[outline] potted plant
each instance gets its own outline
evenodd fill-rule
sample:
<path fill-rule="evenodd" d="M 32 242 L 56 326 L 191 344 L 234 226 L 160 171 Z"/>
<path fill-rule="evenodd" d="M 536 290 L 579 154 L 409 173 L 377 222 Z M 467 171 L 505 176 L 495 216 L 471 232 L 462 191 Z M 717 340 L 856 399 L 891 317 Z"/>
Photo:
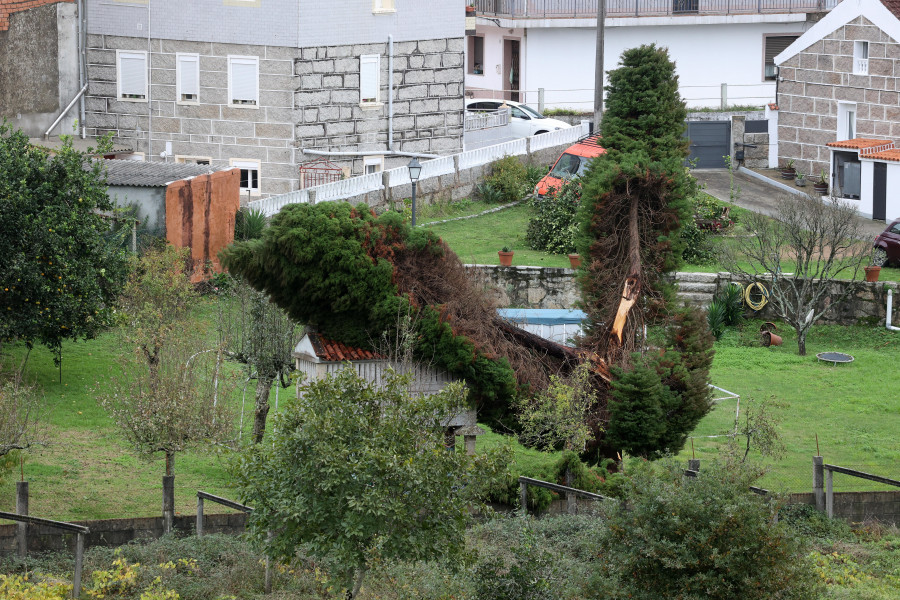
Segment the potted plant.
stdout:
<path fill-rule="evenodd" d="M 794 165 L 794 159 L 789 159 L 781 168 L 781 176 L 783 179 L 790 180 L 794 179 L 796 172 Z"/>
<path fill-rule="evenodd" d="M 467 16 L 474 16 L 475 11 L 476 11 L 474 3 L 469 3 L 465 8 L 465 9 Z"/>
<path fill-rule="evenodd" d="M 499 252 L 498 250 L 499 261 L 501 266 L 511 266 L 511 264 L 514 253 L 508 246 L 504 246 Z"/>
<path fill-rule="evenodd" d="M 823 169 L 819 178 L 813 185 L 814 190 L 821 195 L 827 195 L 829 186 L 828 181 L 828 176 L 827 172 Z"/>
<path fill-rule="evenodd" d="M 805 187 L 807 181 L 803 173 L 797 173 L 795 181 L 796 186 L 801 187 Z"/>
<path fill-rule="evenodd" d="M 568 254 L 569 262 L 570 260 L 570 265 L 572 269 L 578 269 L 581 264 L 581 258 L 579 254 Z"/>
<path fill-rule="evenodd" d="M 865 275 L 865 280 L 868 282 L 877 282 L 880 276 L 881 266 L 877 265 L 877 261 L 875 255 L 872 258 L 872 264 L 864 267 Z M 876 248 L 875 250 L 880 250 Z"/>

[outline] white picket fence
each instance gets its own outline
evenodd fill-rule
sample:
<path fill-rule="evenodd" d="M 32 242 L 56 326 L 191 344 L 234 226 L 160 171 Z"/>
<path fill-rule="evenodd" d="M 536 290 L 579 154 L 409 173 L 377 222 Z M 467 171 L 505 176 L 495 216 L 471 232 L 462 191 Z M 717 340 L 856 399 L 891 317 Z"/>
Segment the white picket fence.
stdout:
<path fill-rule="evenodd" d="M 555 146 L 573 143 L 588 134 L 588 125 L 586 121 L 579 125 L 543 134 L 468 151 L 455 155 L 446 156 L 422 162 L 420 181 L 454 173 L 457 167 L 461 170 L 484 165 L 509 155 L 516 156 Z M 309 202 L 310 192 L 315 192 L 315 202 L 344 200 L 383 189 L 383 172 L 377 172 L 257 200 L 249 203 L 249 208 L 262 211 L 267 217 L 276 214 L 286 205 Z M 387 171 L 391 188 L 410 184 L 408 168 L 404 165 Z"/>

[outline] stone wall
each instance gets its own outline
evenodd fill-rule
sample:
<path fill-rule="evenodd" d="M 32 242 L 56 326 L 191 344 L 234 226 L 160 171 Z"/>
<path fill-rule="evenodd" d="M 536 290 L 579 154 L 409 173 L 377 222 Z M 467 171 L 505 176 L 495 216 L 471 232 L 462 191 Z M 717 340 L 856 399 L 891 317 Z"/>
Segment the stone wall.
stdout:
<path fill-rule="evenodd" d="M 388 43 L 303 48 L 294 63 L 297 82 L 295 97 L 297 116 L 295 131 L 297 148 L 331 151 L 381 151 L 388 147 L 389 137 Z M 462 150 L 464 106 L 463 97 L 464 38 L 448 38 L 394 43 L 393 76 L 393 148 L 398 151 L 448 155 Z M 372 107 L 361 107 L 360 102 L 360 55 L 380 54 L 380 86 L 379 103 Z M 352 165 L 352 174 L 363 174 L 363 159 L 331 158 L 339 164 Z M 385 169 L 409 163 L 407 156 L 385 165 Z M 304 159 L 316 158 L 311 154 Z"/>
<path fill-rule="evenodd" d="M 898 101 L 900 65 L 900 45 L 862 15 L 780 65 L 778 95 L 779 119 L 778 138 L 780 163 L 795 158 L 795 168 L 801 173 L 819 173 L 822 169 L 829 170 L 829 150 L 825 144 L 838 140 L 838 103 L 844 101 L 856 103 L 856 133 L 858 137 L 889 140 L 900 137 L 900 105 Z M 868 75 L 853 74 L 854 41 L 869 41 Z"/>
<path fill-rule="evenodd" d="M 150 518 L 117 519 L 90 521 L 78 521 L 74 523 L 88 527 L 90 531 L 85 540 L 85 549 L 93 547 L 117 547 L 133 541 L 147 541 L 162 538 L 164 526 L 162 517 Z M 28 529 L 28 552 L 39 552 L 64 551 L 74 553 L 76 535 L 48 527 L 31 525 Z M 244 532 L 247 516 L 243 513 L 230 514 L 204 514 L 204 533 L 240 534 Z M 0 524 L 0 555 L 13 555 L 16 551 L 16 524 Z M 176 533 L 191 535 L 195 533 L 196 517 L 192 516 L 176 516 L 174 522 Z"/>
<path fill-rule="evenodd" d="M 485 286 L 489 288 L 498 306 L 505 307 L 550 309 L 572 309 L 579 298 L 579 293 L 576 282 L 574 270 L 561 268 L 547 268 L 527 266 L 518 266 L 504 267 L 492 265 L 466 265 L 468 270 L 484 281 Z"/>

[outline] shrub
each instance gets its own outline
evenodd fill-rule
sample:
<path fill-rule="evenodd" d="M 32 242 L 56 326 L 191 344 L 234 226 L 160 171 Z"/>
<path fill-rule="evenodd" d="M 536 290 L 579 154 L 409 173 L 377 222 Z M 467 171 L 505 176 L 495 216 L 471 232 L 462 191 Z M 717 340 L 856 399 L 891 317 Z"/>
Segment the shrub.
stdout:
<path fill-rule="evenodd" d="M 680 234 L 684 246 L 682 257 L 686 263 L 694 265 L 704 265 L 713 262 L 715 255 L 710 239 L 710 232 L 699 228 L 694 220 L 689 219 L 684 222 Z"/>
<path fill-rule="evenodd" d="M 531 191 L 546 174 L 547 172 L 546 168 L 534 165 L 527 165 L 526 168 L 527 191 Z"/>
<path fill-rule="evenodd" d="M 710 330 L 713 335 L 717 340 L 721 338 L 726 326 L 727 308 L 723 302 L 717 298 L 713 298 L 707 309 L 707 318 Z"/>
<path fill-rule="evenodd" d="M 531 202 L 534 216 L 529 221 L 526 237 L 531 249 L 560 254 L 575 253 L 575 238 L 579 230 L 577 214 L 581 196 L 581 184 L 575 180 L 566 182 L 558 189 L 553 189 L 542 198 L 536 196 Z"/>
<path fill-rule="evenodd" d="M 529 524 L 530 519 L 525 516 L 516 520 L 519 529 L 518 535 L 510 549 L 514 558 L 508 562 L 495 554 L 477 562 L 475 569 L 476 600 L 556 600 L 559 596 L 559 588 L 563 583 L 563 577 L 556 563 L 556 557 L 540 544 Z"/>
<path fill-rule="evenodd" d="M 256 209 L 242 208 L 236 213 L 235 224 L 235 233 L 234 238 L 237 240 L 249 240 L 261 238 L 264 230 L 267 225 L 267 218 L 262 210 Z"/>
<path fill-rule="evenodd" d="M 502 201 L 507 203 L 518 201 L 531 191 L 528 185 L 527 171 L 524 165 L 515 156 L 506 156 L 491 164 L 491 175 L 486 178 L 486 182 L 500 193 Z"/>
<path fill-rule="evenodd" d="M 502 193 L 490 183 L 486 181 L 476 184 L 472 194 L 486 204 L 500 204 L 503 200 Z"/>
<path fill-rule="evenodd" d="M 805 557 L 801 542 L 782 524 L 773 524 L 773 513 L 768 501 L 749 492 L 748 487 L 759 473 L 740 466 L 723 467 L 715 464 L 697 478 L 685 478 L 678 464 L 670 463 L 660 475 L 647 467 L 638 467 L 632 474 L 632 488 L 626 509 L 620 504 L 604 505 L 608 524 L 599 537 L 600 566 L 596 583 L 598 596 L 617 599 L 656 600 L 660 598 L 766 600 L 773 599 L 817 599 L 818 587 L 809 559 Z"/>

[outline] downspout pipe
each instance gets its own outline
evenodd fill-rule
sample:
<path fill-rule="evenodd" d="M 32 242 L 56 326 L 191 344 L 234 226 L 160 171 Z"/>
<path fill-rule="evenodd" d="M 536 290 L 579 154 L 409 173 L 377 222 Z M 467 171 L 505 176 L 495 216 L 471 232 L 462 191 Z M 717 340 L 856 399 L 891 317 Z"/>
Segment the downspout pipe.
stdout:
<path fill-rule="evenodd" d="M 51 132 L 56 127 L 69 111 L 83 95 L 89 86 L 85 83 L 81 89 L 63 110 L 44 134 L 43 137 L 45 140 L 49 138 Z"/>
<path fill-rule="evenodd" d="M 393 34 L 388 34 L 388 51 L 389 55 L 388 62 L 388 127 L 388 149 L 392 152 L 394 151 L 393 142 L 393 119 L 394 115 L 393 108 L 393 82 L 394 72 L 393 61 L 394 57 Z"/>
<path fill-rule="evenodd" d="M 86 32 L 85 23 L 86 19 L 85 10 L 85 0 L 78 0 L 77 6 L 78 20 L 76 30 L 77 35 L 78 55 L 79 86 L 83 87 L 87 84 L 86 77 Z M 80 97 L 80 105 L 79 110 L 80 114 L 79 121 L 81 132 L 81 139 L 85 139 L 86 135 L 85 115 L 86 109 L 83 93 Z"/>
<path fill-rule="evenodd" d="M 900 331 L 900 327 L 892 326 L 891 322 L 892 320 L 893 289 L 889 288 L 888 287 L 887 294 L 886 317 L 885 321 L 885 325 L 888 330 L 897 332 Z"/>

